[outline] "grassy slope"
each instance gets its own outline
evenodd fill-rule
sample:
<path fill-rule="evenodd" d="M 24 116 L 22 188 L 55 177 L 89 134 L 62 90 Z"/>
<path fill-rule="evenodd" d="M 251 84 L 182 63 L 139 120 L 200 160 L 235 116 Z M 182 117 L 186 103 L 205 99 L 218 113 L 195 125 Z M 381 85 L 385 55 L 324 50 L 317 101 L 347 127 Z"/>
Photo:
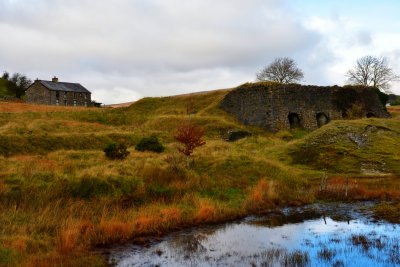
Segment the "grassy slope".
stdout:
<path fill-rule="evenodd" d="M 302 132 L 283 132 L 273 135 L 256 128 L 243 126 L 235 119 L 216 107 L 227 91 L 211 91 L 211 93 L 160 98 L 144 98 L 128 108 L 83 110 L 71 108 L 46 110 L 32 113 L 26 105 L 23 112 L 4 112 L 0 114 L 0 152 L 8 157 L 0 157 L 0 201 L 5 204 L 0 206 L 0 264 L 56 265 L 69 264 L 73 266 L 102 264 L 101 258 L 86 251 L 94 246 L 124 241 L 141 235 L 162 233 L 178 227 L 226 220 L 286 203 L 298 204 L 314 201 L 315 185 L 321 174 L 321 165 L 332 173 L 343 172 L 359 173 L 362 161 L 385 163 L 385 171 L 400 174 L 397 166 L 399 138 L 399 117 L 388 120 L 371 119 L 333 122 L 310 134 Z M 207 129 L 206 145 L 196 150 L 192 169 L 188 170 L 183 167 L 184 160 L 177 153 L 176 144 L 172 137 L 175 128 L 182 122 L 187 105 L 191 100 L 195 103 L 191 119 L 194 123 Z M 125 137 L 131 146 L 129 157 L 123 161 L 108 161 L 101 150 L 107 142 L 116 140 Z M 167 150 L 161 154 L 136 152 L 133 148 L 139 137 L 158 133 Z M 386 127 L 391 131 L 379 129 L 367 133 L 368 143 L 359 149 L 344 135 L 348 130 L 361 135 L 367 125 Z M 253 137 L 230 143 L 221 140 L 221 135 L 228 129 L 252 130 Z M 289 141 L 284 140 L 293 135 L 300 138 Z"/>
<path fill-rule="evenodd" d="M 372 118 L 352 121 L 335 121 L 312 133 L 303 139 L 288 147 L 288 152 L 292 157 L 293 163 L 304 164 L 311 166 L 317 169 L 326 170 L 333 173 L 364 174 L 370 174 L 389 173 L 400 174 L 400 151 L 399 147 L 400 141 L 400 120 L 393 119 L 387 120 Z"/>
<path fill-rule="evenodd" d="M 139 138 L 151 134 L 158 134 L 164 142 L 172 142 L 171 130 L 176 128 L 182 121 L 188 99 L 192 97 L 195 102 L 194 110 L 198 113 L 192 117 L 195 124 L 207 126 L 207 136 L 211 138 L 220 136 L 226 129 L 237 128 L 245 128 L 234 119 L 217 109 L 217 105 L 227 91 L 217 91 L 213 93 L 190 96 L 183 96 L 160 98 L 146 98 L 137 102 L 129 108 L 109 109 L 74 110 L 73 108 L 55 109 L 49 108 L 49 112 L 0 113 L 0 154 L 7 156 L 24 153 L 28 154 L 63 149 L 102 149 L 108 142 L 124 137 L 132 145 L 136 143 Z M 77 140 L 77 136 L 82 137 Z"/>

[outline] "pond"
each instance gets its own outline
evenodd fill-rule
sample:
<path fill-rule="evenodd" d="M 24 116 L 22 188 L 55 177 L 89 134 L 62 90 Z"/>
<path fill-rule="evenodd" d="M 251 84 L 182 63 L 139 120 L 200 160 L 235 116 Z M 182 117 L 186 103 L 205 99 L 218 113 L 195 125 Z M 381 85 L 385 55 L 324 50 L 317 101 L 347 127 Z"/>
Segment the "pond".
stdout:
<path fill-rule="evenodd" d="M 106 252 L 109 263 L 119 266 L 400 266 L 399 230 L 400 225 L 373 219 L 370 207 L 374 204 L 369 202 L 353 204 L 317 204 L 296 208 L 288 208 L 260 217 L 253 216 L 237 221 L 224 224 L 186 230 L 172 233 L 158 240 L 150 241 L 144 245 L 128 244 L 108 249 Z"/>

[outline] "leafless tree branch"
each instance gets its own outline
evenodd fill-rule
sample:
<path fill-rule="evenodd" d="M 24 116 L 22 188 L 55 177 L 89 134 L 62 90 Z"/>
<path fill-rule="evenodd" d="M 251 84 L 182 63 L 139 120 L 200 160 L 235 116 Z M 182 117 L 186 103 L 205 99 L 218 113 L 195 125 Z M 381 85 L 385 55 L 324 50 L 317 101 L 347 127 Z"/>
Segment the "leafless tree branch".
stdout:
<path fill-rule="evenodd" d="M 349 70 L 347 74 L 349 84 L 371 86 L 376 87 L 385 92 L 390 92 L 390 83 L 399 80 L 400 77 L 394 73 L 392 69 L 389 66 L 386 57 L 380 57 L 380 58 L 368 55 L 358 59 L 353 69 Z"/>
<path fill-rule="evenodd" d="M 292 59 L 285 57 L 281 58 L 277 58 L 269 65 L 256 74 L 256 79 L 259 81 L 271 81 L 283 83 L 292 83 L 303 79 L 304 75 L 302 71 L 298 68 L 296 62 Z"/>

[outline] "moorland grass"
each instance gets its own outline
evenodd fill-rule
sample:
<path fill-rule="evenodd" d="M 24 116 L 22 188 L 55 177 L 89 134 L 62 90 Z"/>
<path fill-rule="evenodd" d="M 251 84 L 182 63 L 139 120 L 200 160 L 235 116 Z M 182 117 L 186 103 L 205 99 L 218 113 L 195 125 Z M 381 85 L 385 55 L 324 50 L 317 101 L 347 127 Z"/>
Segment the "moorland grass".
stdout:
<path fill-rule="evenodd" d="M 163 98 L 145 98 L 127 108 L 109 109 L 80 109 L 68 108 L 30 112 L 28 106 L 21 104 L 21 112 L 0 112 L 0 229 L 0 265 L 53 266 L 98 266 L 105 265 L 101 257 L 91 252 L 93 248 L 131 240 L 144 235 L 157 235 L 176 229 L 198 224 L 221 222 L 289 204 L 297 205 L 330 198 L 329 192 L 336 192 L 335 201 L 342 196 L 342 184 L 345 173 L 358 175 L 358 191 L 353 194 L 361 199 L 397 197 L 396 192 L 400 191 L 398 180 L 395 176 L 375 178 L 360 173 L 361 164 L 367 160 L 376 164 L 385 162 L 384 174 L 398 175 L 400 171 L 396 165 L 399 155 L 395 147 L 399 142 L 399 116 L 389 120 L 371 119 L 333 122 L 313 132 L 287 132 L 274 135 L 259 128 L 243 126 L 234 118 L 216 107 L 227 91 L 223 91 Z M 206 145 L 198 148 L 193 155 L 190 169 L 185 168 L 184 159 L 177 153 L 177 145 L 172 136 L 177 126 L 184 121 L 187 103 L 194 101 L 193 113 L 190 117 L 193 123 L 206 128 Z M 129 146 L 130 155 L 123 161 L 108 160 L 102 150 L 108 142 L 114 142 L 123 137 Z M 165 148 L 163 153 L 141 152 L 134 149 L 139 139 L 156 133 Z M 361 134 L 368 125 L 388 128 L 370 128 L 368 145 L 359 148 L 345 137 L 348 131 Z M 235 142 L 226 142 L 221 138 L 227 129 L 241 129 L 249 131 L 254 135 Z M 329 172 L 329 176 L 340 176 L 330 180 L 330 191 L 320 195 L 318 187 L 322 171 Z"/>

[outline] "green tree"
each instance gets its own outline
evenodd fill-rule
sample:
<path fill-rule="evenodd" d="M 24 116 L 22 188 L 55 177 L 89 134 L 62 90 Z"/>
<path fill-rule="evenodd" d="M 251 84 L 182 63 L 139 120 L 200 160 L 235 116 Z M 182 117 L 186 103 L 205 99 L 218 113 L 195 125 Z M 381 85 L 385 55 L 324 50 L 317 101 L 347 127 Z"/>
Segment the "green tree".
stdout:
<path fill-rule="evenodd" d="M 7 88 L 8 92 L 17 98 L 21 99 L 25 94 L 25 91 L 29 86 L 32 82 L 28 77 L 24 75 L 19 73 L 14 73 L 11 77 L 8 72 L 4 71 L 2 77 L 3 79 L 7 80 Z"/>

